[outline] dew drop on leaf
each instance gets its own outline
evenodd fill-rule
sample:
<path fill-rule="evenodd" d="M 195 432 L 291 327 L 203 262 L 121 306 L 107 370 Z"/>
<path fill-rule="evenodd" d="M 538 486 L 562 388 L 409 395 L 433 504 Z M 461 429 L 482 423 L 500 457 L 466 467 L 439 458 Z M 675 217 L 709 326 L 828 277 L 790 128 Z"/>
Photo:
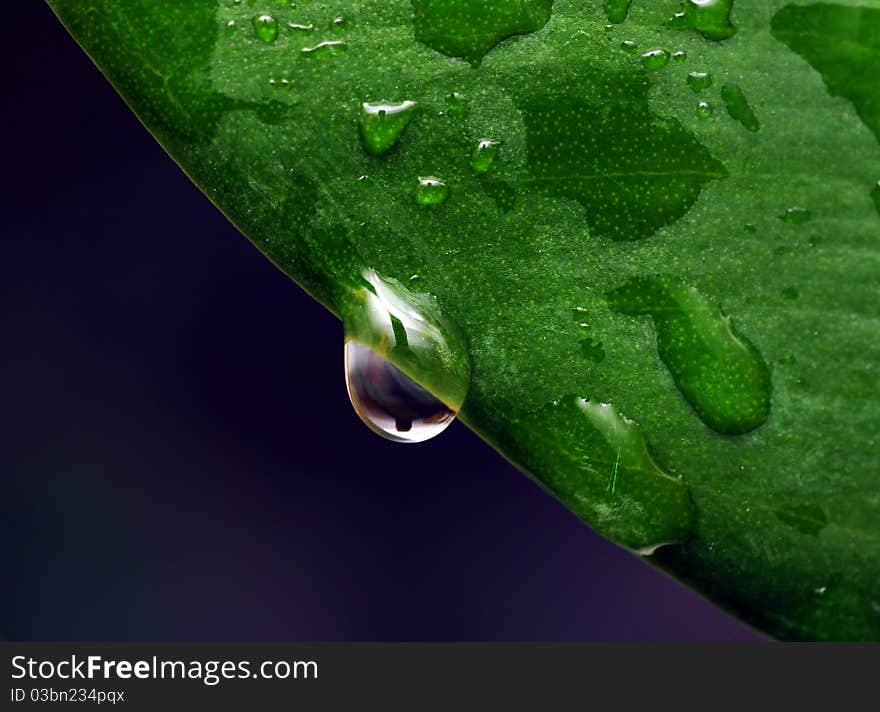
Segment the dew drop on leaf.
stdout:
<path fill-rule="evenodd" d="M 288 22 L 287 25 L 288 28 L 296 32 L 310 32 L 314 30 L 314 24 L 304 24 L 300 23 Z"/>
<path fill-rule="evenodd" d="M 800 207 L 790 207 L 782 214 L 777 217 L 785 223 L 797 225 L 809 222 L 812 218 L 812 214 L 810 210 Z"/>
<path fill-rule="evenodd" d="M 684 63 L 687 59 L 688 56 L 686 51 L 680 50 L 675 52 L 672 56 L 673 60 L 679 63 Z"/>
<path fill-rule="evenodd" d="M 707 39 L 715 41 L 725 40 L 733 36 L 737 31 L 730 18 L 734 0 L 685 0 L 681 6 L 680 10 L 666 23 L 668 27 L 675 29 L 694 29 Z"/>
<path fill-rule="evenodd" d="M 653 49 L 642 54 L 641 59 L 643 66 L 650 71 L 655 71 L 664 67 L 668 64 L 670 57 L 670 53 L 664 49 Z"/>
<path fill-rule="evenodd" d="M 705 101 L 699 101 L 696 108 L 696 113 L 699 119 L 706 119 L 710 118 L 713 114 L 713 108 L 711 104 Z"/>
<path fill-rule="evenodd" d="M 453 91 L 447 95 L 445 101 L 447 108 L 447 112 L 451 117 L 460 118 L 466 116 L 468 112 L 468 108 L 467 101 L 463 95 L 457 91 Z"/>
<path fill-rule="evenodd" d="M 634 54 L 638 49 L 637 43 L 631 40 L 625 40 L 621 42 L 620 46 L 622 50 L 630 54 Z"/>
<path fill-rule="evenodd" d="M 765 422 L 769 414 L 771 391 L 770 372 L 763 358 L 751 342 L 739 335 L 718 306 L 695 289 L 673 278 L 660 276 L 633 279 L 606 295 L 612 311 L 632 316 L 649 314 L 654 320 L 659 356 L 668 369 L 681 393 L 709 428 L 725 434 L 741 434 L 751 431 Z"/>
<path fill-rule="evenodd" d="M 235 20 L 229 20 L 225 26 L 225 33 L 226 37 L 230 37 L 236 34 L 237 30 L 237 26 Z"/>
<path fill-rule="evenodd" d="M 332 56 L 338 54 L 347 50 L 348 46 L 346 42 L 342 40 L 325 40 L 311 47 L 306 47 L 301 49 L 301 54 L 305 57 L 313 58 L 328 56 Z"/>
<path fill-rule="evenodd" d="M 722 87 L 721 94 L 722 98 L 725 102 L 727 110 L 730 116 L 737 121 L 750 132 L 757 132 L 760 127 L 759 121 L 750 106 L 744 93 L 740 87 L 736 85 L 726 85 Z"/>
<path fill-rule="evenodd" d="M 261 14 L 254 17 L 252 22 L 255 34 L 261 40 L 266 43 L 271 43 L 275 41 L 278 35 L 278 24 L 273 16 L 266 14 Z"/>
<path fill-rule="evenodd" d="M 364 146 L 371 155 L 379 155 L 388 151 L 397 143 L 406 127 L 412 119 L 417 105 L 415 101 L 408 100 L 400 102 L 393 102 L 363 103 L 361 107 L 360 126 L 360 131 Z"/>
<path fill-rule="evenodd" d="M 624 22 L 628 14 L 632 0 L 604 0 L 604 10 L 610 23 L 618 24 Z"/>
<path fill-rule="evenodd" d="M 433 176 L 426 176 L 418 178 L 418 185 L 416 193 L 416 199 L 419 205 L 426 206 L 434 206 L 442 204 L 447 200 L 449 193 L 449 189 L 446 183 L 442 180 Z"/>
<path fill-rule="evenodd" d="M 485 54 L 502 41 L 512 36 L 534 32 L 544 27 L 550 18 L 553 0 L 411 0 L 415 10 L 413 19 L 416 39 L 431 48 L 446 55 L 465 59 L 474 65 L 479 64 Z"/>
<path fill-rule="evenodd" d="M 471 156 L 471 166 L 474 171 L 478 173 L 485 173 L 490 170 L 496 158 L 498 149 L 498 142 L 488 138 L 484 138 L 479 140 Z"/>
<path fill-rule="evenodd" d="M 354 340 L 348 340 L 345 345 L 345 367 L 346 385 L 350 399 L 356 413 L 369 428 L 383 437 L 397 442 L 416 443 L 425 441 L 438 435 L 449 426 L 457 414 L 391 363 L 368 347 Z"/>
<path fill-rule="evenodd" d="M 712 78 L 710 73 L 703 71 L 694 71 L 689 74 L 687 78 L 688 85 L 694 93 L 699 93 L 711 87 L 712 83 Z"/>

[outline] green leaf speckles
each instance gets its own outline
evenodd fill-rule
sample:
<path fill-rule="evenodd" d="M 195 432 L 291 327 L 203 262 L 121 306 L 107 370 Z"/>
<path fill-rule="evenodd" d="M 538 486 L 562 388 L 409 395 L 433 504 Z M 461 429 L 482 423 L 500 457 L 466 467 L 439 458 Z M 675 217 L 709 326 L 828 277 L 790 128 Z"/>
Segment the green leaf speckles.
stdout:
<path fill-rule="evenodd" d="M 474 64 L 478 64 L 485 54 L 503 40 L 514 35 L 530 33 L 542 29 L 550 17 L 553 0 L 411 0 L 415 10 L 414 22 L 416 38 L 431 48 L 450 56 L 463 58 Z"/>

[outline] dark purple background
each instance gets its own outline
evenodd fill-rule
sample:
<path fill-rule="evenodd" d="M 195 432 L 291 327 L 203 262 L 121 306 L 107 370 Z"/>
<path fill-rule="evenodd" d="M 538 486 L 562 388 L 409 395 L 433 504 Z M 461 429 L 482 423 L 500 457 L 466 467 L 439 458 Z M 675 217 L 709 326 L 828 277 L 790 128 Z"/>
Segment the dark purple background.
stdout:
<path fill-rule="evenodd" d="M 384 443 L 362 426 L 349 408 L 342 375 L 342 333 L 338 322 L 265 260 L 205 199 L 147 134 L 41 2 L 18 2 L 4 9 L 4 235 L 0 367 L 3 372 L 0 630 L 13 639 L 320 640 L 751 640 L 757 636 L 639 560 L 597 537 L 461 425 L 422 447 Z"/>

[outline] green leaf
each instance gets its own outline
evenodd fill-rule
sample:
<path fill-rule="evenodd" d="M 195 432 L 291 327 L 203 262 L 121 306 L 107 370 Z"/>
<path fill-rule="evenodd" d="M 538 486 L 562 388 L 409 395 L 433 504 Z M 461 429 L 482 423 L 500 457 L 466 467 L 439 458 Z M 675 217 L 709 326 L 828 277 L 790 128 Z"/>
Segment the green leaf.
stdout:
<path fill-rule="evenodd" d="M 880 639 L 880 308 L 880 79 L 880 1 L 868 0 L 812 4 L 798 0 L 634 1 L 339 0 L 327 4 L 265 0 L 49 0 L 58 15 L 169 153 L 260 250 L 345 322 L 350 336 L 379 352 L 453 409 L 464 399 L 461 419 L 602 534 L 633 549 L 769 634 L 789 639 Z"/>

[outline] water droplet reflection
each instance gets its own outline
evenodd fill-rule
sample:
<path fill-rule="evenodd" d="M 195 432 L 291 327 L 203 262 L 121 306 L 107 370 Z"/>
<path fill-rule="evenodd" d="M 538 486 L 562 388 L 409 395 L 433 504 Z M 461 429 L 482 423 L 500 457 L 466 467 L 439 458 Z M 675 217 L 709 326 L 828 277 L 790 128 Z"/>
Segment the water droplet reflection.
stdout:
<path fill-rule="evenodd" d="M 448 427 L 456 417 L 456 413 L 396 367 L 368 347 L 354 340 L 348 340 L 345 345 L 345 371 L 348 393 L 354 409 L 363 422 L 376 433 L 392 441 L 404 443 L 419 443 L 435 437 Z"/>

